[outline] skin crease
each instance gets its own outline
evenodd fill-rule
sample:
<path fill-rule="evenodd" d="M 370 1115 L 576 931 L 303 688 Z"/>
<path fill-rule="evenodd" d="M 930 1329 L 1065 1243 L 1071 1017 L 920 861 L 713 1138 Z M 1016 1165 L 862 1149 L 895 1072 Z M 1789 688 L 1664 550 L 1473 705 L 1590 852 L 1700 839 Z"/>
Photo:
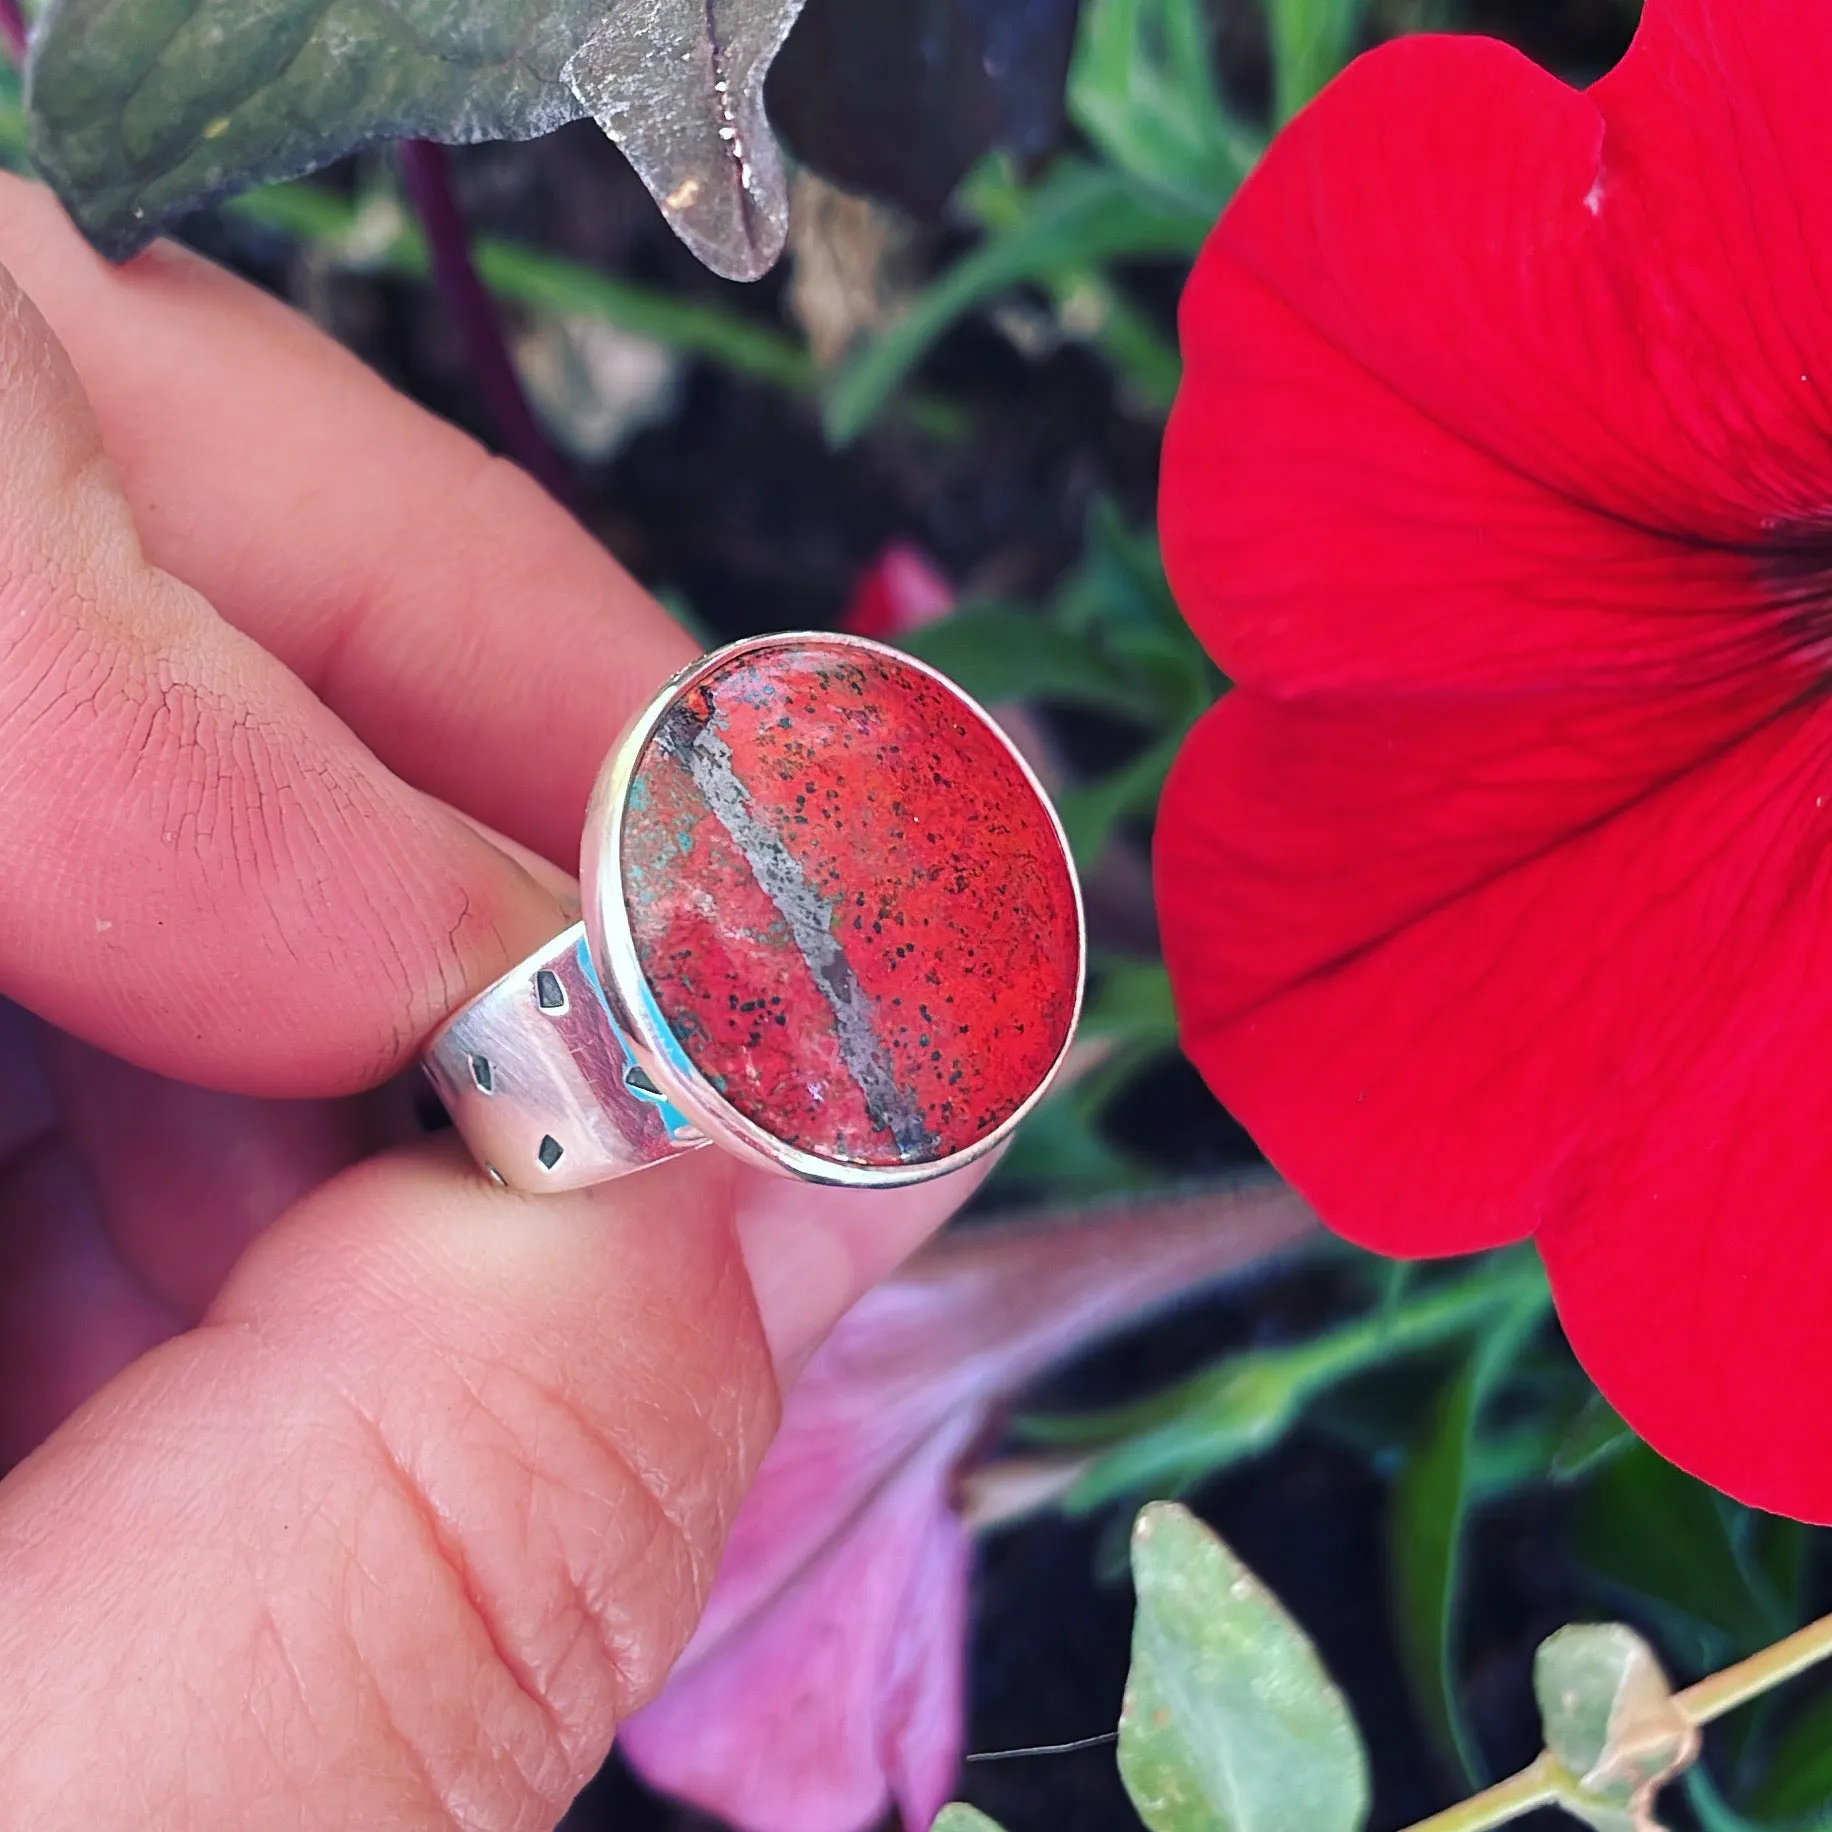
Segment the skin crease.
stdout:
<path fill-rule="evenodd" d="M 449 1141 L 374 1151 L 400 1124 L 368 1089 L 407 1063 L 427 1026 L 562 926 L 569 885 L 530 853 L 569 867 L 592 774 L 623 720 L 691 650 L 681 632 L 535 485 L 401 399 L 290 312 L 193 258 L 163 248 L 118 271 L 96 260 L 41 191 L 0 177 L 0 1026 L 0 1456 L 17 1465 L 0 1490 L 0 1818 L 40 1828 L 546 1828 L 599 1764 L 621 1717 L 653 1693 L 694 1622 L 732 1516 L 775 1423 L 779 1388 L 846 1307 L 954 1209 L 975 1176 L 870 1197 L 786 1184 L 703 1153 L 590 1193 L 535 1200 L 491 1190 Z"/>

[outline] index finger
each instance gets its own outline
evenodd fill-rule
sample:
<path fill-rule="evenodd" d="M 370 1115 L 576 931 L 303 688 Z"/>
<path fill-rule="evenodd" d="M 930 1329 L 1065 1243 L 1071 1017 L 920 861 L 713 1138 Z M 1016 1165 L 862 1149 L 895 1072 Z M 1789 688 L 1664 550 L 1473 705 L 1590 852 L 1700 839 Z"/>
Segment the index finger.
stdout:
<path fill-rule="evenodd" d="M 521 472 L 406 400 L 295 312 L 195 256 L 161 245 L 122 269 L 107 265 L 82 241 L 48 191 L 0 173 L 0 256 L 62 341 L 89 396 L 151 562 L 187 582 L 316 691 L 396 773 L 563 865 L 574 863 L 586 798 L 600 762 L 628 716 L 693 653 L 694 645 L 591 536 Z"/>
<path fill-rule="evenodd" d="M 471 826 L 393 774 L 269 652 L 225 624 L 201 596 L 147 563 L 68 359 L 30 303 L 0 267 L 0 825 L 8 866 L 0 875 L 0 991 L 111 1052 L 179 1079 L 272 1096 L 344 1092 L 394 1073 L 440 1017 L 566 923 L 554 898 Z"/>

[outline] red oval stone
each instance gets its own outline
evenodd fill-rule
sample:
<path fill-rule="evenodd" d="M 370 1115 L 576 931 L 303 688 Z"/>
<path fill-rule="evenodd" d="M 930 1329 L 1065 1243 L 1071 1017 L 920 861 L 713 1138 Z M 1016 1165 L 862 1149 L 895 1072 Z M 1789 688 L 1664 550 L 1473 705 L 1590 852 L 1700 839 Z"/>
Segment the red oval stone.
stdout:
<path fill-rule="evenodd" d="M 692 1063 L 729 1104 L 778 1139 L 834 1163 L 883 1167 L 935 1161 L 975 1145 L 1014 1113 L 1047 1076 L 1069 1037 L 1081 976 L 1079 921 L 1071 872 L 1047 809 L 995 729 L 950 689 L 889 652 L 803 640 L 736 656 L 685 691 L 659 721 L 638 759 L 621 824 L 622 889 L 639 961 L 663 1016 Z"/>

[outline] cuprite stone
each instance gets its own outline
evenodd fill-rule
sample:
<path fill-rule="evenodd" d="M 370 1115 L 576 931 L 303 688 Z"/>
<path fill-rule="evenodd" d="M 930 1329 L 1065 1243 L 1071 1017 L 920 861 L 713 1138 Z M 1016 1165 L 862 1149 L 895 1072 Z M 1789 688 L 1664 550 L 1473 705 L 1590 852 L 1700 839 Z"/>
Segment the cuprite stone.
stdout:
<path fill-rule="evenodd" d="M 1082 968 L 1077 900 L 1070 870 L 1048 810 L 998 734 L 952 690 L 892 654 L 806 639 L 736 655 L 683 693 L 662 717 L 638 757 L 622 821 L 622 888 L 638 959 L 663 1018 L 694 1066 L 731 1106 L 779 1140 L 832 1163 L 879 1167 L 934 1162 L 977 1144 L 1021 1106 L 1057 1062 L 1072 1025 Z"/>

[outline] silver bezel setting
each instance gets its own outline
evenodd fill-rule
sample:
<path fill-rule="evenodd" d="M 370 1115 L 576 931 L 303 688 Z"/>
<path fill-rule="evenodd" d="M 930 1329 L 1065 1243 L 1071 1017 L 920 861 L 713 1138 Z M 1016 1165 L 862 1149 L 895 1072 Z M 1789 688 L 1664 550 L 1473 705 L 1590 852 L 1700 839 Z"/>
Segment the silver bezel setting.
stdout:
<path fill-rule="evenodd" d="M 1085 914 L 1078 875 L 1060 818 L 1034 772 L 1003 729 L 976 701 L 938 670 L 899 650 L 866 638 L 832 632 L 798 632 L 747 639 L 708 653 L 673 677 L 628 726 L 600 772 L 585 819 L 581 865 L 585 922 L 592 955 L 608 1004 L 637 1063 L 667 1098 L 714 1144 L 749 1163 L 810 1182 L 845 1188 L 892 1188 L 944 1177 L 998 1148 L 1046 1096 L 1073 1045 L 1085 991 L 1087 946 Z M 696 1067 L 666 1026 L 638 957 L 623 888 L 622 845 L 624 815 L 639 761 L 659 721 L 683 694 L 746 656 L 807 646 L 850 649 L 912 669 L 941 687 L 994 736 L 1037 798 L 1062 851 L 1075 908 L 1077 961 L 1074 1004 L 1062 1047 L 1047 1073 L 1019 1106 L 985 1137 L 945 1157 L 917 1164 L 870 1166 L 836 1162 L 781 1140 L 732 1106 Z"/>

